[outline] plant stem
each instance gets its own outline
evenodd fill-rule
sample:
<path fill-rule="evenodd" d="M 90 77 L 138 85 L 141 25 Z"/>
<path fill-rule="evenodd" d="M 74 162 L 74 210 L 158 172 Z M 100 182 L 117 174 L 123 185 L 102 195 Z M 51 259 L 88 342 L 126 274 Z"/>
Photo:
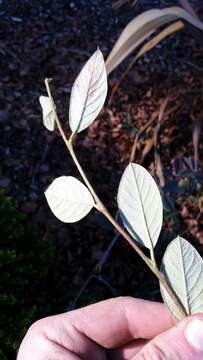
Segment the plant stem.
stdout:
<path fill-rule="evenodd" d="M 71 134 L 71 136 L 69 140 L 67 139 L 63 130 L 57 114 L 55 104 L 52 97 L 50 88 L 49 83 L 50 79 L 45 79 L 45 84 L 49 98 L 50 98 L 52 105 L 52 109 L 54 113 L 55 121 L 62 138 L 74 162 L 80 173 L 80 174 L 95 200 L 95 207 L 99 210 L 101 211 L 101 207 L 102 203 L 101 202 L 90 183 L 85 174 L 77 158 L 73 149 L 72 140 L 75 134 Z"/>
<path fill-rule="evenodd" d="M 156 264 L 155 255 L 154 254 L 154 250 L 152 246 L 150 249 L 150 256 L 153 263 Z"/>
<path fill-rule="evenodd" d="M 51 93 L 49 85 L 49 79 L 45 79 L 45 84 L 47 92 L 52 104 L 52 109 L 54 113 L 55 119 L 56 124 L 63 140 L 81 176 L 89 190 L 94 198 L 95 202 L 95 206 L 109 221 L 115 228 L 125 239 L 139 255 L 150 269 L 153 272 L 167 292 L 173 302 L 176 306 L 180 314 L 184 317 L 187 315 L 185 310 L 183 306 L 180 302 L 172 289 L 167 282 L 163 275 L 159 270 L 155 262 L 154 255 L 151 251 L 152 260 L 148 258 L 134 241 L 112 216 L 107 209 L 94 190 L 87 177 L 83 169 L 78 160 L 73 148 L 72 142 L 73 134 L 71 135 L 70 140 L 67 139 L 60 122 L 57 114 L 56 109 Z"/>

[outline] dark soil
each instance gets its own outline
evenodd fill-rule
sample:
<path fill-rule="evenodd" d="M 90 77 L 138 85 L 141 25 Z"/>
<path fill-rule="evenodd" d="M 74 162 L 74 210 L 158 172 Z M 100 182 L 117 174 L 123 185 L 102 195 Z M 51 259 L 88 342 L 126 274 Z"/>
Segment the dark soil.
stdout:
<path fill-rule="evenodd" d="M 0 124 L 1 128 L 0 149 L 1 158 L 0 171 L 0 186 L 19 203 L 20 210 L 28 214 L 31 221 L 39 225 L 44 236 L 52 238 L 57 245 L 56 262 L 62 273 L 67 275 L 67 288 L 62 290 L 67 294 L 67 305 L 71 303 L 114 236 L 114 232 L 94 211 L 79 223 L 68 225 L 59 222 L 53 215 L 47 205 L 43 193 L 54 178 L 65 174 L 79 176 L 62 142 L 57 133 L 50 133 L 43 127 L 41 111 L 38 99 L 41 94 L 45 94 L 44 77 L 52 77 L 54 80 L 52 85 L 55 99 L 64 125 L 68 130 L 67 122 L 69 99 L 72 84 L 81 67 L 98 46 L 107 55 L 124 26 L 137 14 L 154 6 L 161 7 L 174 5 L 174 1 L 141 1 L 137 7 L 131 8 L 128 4 L 115 13 L 109 0 L 69 1 L 0 1 L 0 60 L 1 64 L 0 89 Z M 109 209 L 115 214 L 117 189 L 121 175 L 129 159 L 134 135 L 158 110 L 163 99 L 169 98 L 167 109 L 172 111 L 164 120 L 161 130 L 160 143 L 160 151 L 166 184 L 163 189 L 166 205 L 164 228 L 161 236 L 162 244 L 157 249 L 157 257 L 160 258 L 166 245 L 177 233 L 181 233 L 200 249 L 203 242 L 202 199 L 203 193 L 201 172 L 203 143 L 201 134 L 198 149 L 199 158 L 198 171 L 194 172 L 194 152 L 193 139 L 194 129 L 201 125 L 203 110 L 203 49 L 199 34 L 188 26 L 185 30 L 170 37 L 139 61 L 130 72 L 115 95 L 111 105 L 107 103 L 102 113 L 91 127 L 78 137 L 76 151 L 91 181 Z M 159 300 L 159 293 L 157 281 L 132 249 L 121 238 L 116 244 L 104 266 L 100 278 L 96 275 L 89 284 L 78 304 L 84 304 L 114 295 L 130 295 Z M 154 147 L 150 146 L 156 125 L 156 120 L 140 138 L 135 161 L 141 163 L 155 175 L 154 164 Z M 129 58 L 109 77 L 109 97 L 112 87 L 128 64 Z M 53 288 L 58 289 L 55 282 Z M 194 4 L 198 7 L 198 0 Z"/>

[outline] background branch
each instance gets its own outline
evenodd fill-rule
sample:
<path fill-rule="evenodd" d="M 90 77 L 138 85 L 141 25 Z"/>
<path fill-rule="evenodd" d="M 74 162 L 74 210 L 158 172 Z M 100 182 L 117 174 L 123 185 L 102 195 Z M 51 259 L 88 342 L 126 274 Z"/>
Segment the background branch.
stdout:
<path fill-rule="evenodd" d="M 165 186 L 165 180 L 164 175 L 162 162 L 160 154 L 160 144 L 161 146 L 160 139 L 160 131 L 161 127 L 164 117 L 164 113 L 168 103 L 169 98 L 165 98 L 167 99 L 164 99 L 160 107 L 157 125 L 154 132 L 154 156 L 155 166 L 156 172 L 159 178 L 161 188 Z"/>

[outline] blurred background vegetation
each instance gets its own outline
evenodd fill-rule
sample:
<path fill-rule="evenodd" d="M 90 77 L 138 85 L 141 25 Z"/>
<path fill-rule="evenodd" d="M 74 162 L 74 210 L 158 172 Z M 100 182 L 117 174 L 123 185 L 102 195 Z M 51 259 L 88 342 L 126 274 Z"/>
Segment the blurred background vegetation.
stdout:
<path fill-rule="evenodd" d="M 1 22 L 0 27 L 1 42 L 0 47 L 1 60 L 0 95 L 0 123 L 1 127 L 0 148 L 1 161 L 0 166 L 0 271 L 0 359 L 14 359 L 20 340 L 31 323 L 41 317 L 60 312 L 113 296 L 122 295 L 136 296 L 154 300 L 160 300 L 159 288 L 156 280 L 137 255 L 122 239 L 116 238 L 112 228 L 101 215 L 93 211 L 78 224 L 65 225 L 57 220 L 50 211 L 42 194 L 54 178 L 61 175 L 78 175 L 57 133 L 49 133 L 43 128 L 38 96 L 45 93 L 44 77 L 52 77 L 54 93 L 65 128 L 67 123 L 69 97 L 72 84 L 82 65 L 95 50 L 98 45 L 106 58 L 124 27 L 136 16 L 152 8 L 163 8 L 176 5 L 183 6 L 186 2 L 165 0 L 115 1 L 104 0 L 40 1 L 1 1 L 0 3 Z M 109 96 L 105 108 L 92 126 L 78 137 L 76 151 L 91 181 L 111 212 L 116 214 L 116 194 L 121 175 L 132 154 L 134 144 L 134 160 L 143 165 L 154 175 L 160 186 L 164 202 L 164 226 L 161 236 L 162 240 L 156 249 L 156 256 L 159 262 L 167 244 L 178 233 L 188 238 L 202 255 L 203 231 L 202 117 L 203 113 L 203 53 L 202 32 L 187 24 L 182 30 L 166 38 L 128 69 L 139 49 L 124 60 L 109 77 Z M 201 1 L 193 0 L 189 4 L 201 20 L 203 12 Z M 112 245 L 106 259 L 106 249 Z M 121 83 L 119 82 L 128 67 L 127 72 Z M 112 98 L 112 90 L 119 84 Z"/>

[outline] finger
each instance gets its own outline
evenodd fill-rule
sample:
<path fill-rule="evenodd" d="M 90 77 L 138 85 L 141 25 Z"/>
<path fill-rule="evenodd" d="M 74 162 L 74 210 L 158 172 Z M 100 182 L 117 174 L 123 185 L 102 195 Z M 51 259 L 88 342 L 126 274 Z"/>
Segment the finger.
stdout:
<path fill-rule="evenodd" d="M 31 342 L 29 336 L 24 339 L 19 349 L 17 357 L 17 360 L 35 360 L 33 359 L 42 360 L 56 360 L 54 359 L 61 360 L 80 360 L 80 357 L 76 354 L 72 353 L 67 349 L 63 348 L 63 346 L 53 342 L 46 338 L 41 334 L 33 334 Z"/>
<path fill-rule="evenodd" d="M 21 347 L 20 352 L 27 351 L 27 356 L 21 359 L 28 360 L 36 359 L 35 353 L 31 348 L 32 344 L 35 343 L 35 337 L 42 337 L 49 340 L 53 344 L 57 345 L 73 354 L 85 359 L 94 359 L 101 360 L 105 358 L 105 353 L 104 348 L 108 349 L 118 347 L 123 345 L 134 339 L 138 339 L 143 338 L 150 339 L 173 325 L 173 321 L 166 307 L 162 304 L 136 299 L 125 297 L 127 298 L 117 298 L 108 300 L 80 309 L 59 315 L 49 317 L 36 322 L 30 329 L 26 335 Z"/>
<path fill-rule="evenodd" d="M 66 319 L 65 324 L 72 324 L 79 332 L 103 347 L 108 348 L 113 348 L 125 344 L 134 339 L 150 339 L 154 337 L 172 326 L 174 322 L 168 310 L 164 304 L 139 299 L 135 299 L 128 297 L 120 297 L 101 302 L 72 312 L 65 315 Z"/>
<path fill-rule="evenodd" d="M 134 340 L 129 343 L 119 348 L 113 350 L 109 350 L 109 358 L 112 360 L 129 360 L 133 358 L 149 341 L 150 340 Z"/>
<path fill-rule="evenodd" d="M 151 341 L 145 346 L 143 348 L 138 354 L 133 357 L 134 360 L 152 359 L 167 360 L 203 360 L 203 314 L 193 317 L 194 318 L 189 317 L 185 319 L 172 328 L 168 330 Z"/>

